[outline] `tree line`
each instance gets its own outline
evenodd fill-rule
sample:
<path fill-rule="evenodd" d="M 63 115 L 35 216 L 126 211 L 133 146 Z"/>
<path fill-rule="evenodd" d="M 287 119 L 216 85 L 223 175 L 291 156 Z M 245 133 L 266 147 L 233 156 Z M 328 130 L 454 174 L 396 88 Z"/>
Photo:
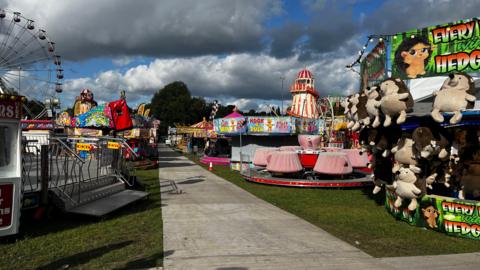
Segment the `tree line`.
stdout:
<path fill-rule="evenodd" d="M 202 121 L 204 117 L 208 120 L 213 106 L 213 102 L 208 102 L 202 97 L 193 97 L 185 83 L 181 81 L 175 81 L 165 86 L 157 92 L 152 97 L 150 106 L 152 115 L 161 121 L 159 130 L 161 134 L 166 134 L 169 126 L 173 127 L 175 124 L 186 125 L 190 125 Z M 215 118 L 221 118 L 231 113 L 235 106 L 231 105 L 224 106 L 220 103 Z M 238 111 L 240 113 L 246 116 L 260 115 L 261 116 L 271 115 L 274 113 L 258 112 L 254 110 L 250 110 L 246 112 Z M 280 116 L 280 109 L 276 107 L 275 112 Z"/>

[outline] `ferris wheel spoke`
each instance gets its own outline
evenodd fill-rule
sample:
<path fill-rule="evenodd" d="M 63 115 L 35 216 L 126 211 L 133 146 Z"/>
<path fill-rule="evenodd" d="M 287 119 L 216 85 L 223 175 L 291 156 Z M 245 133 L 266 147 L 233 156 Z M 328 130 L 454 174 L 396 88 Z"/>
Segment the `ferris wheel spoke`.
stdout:
<path fill-rule="evenodd" d="M 30 75 L 22 75 L 10 73 L 7 73 L 3 75 L 15 78 L 21 78 L 19 79 L 25 78 L 29 80 L 40 81 L 40 82 L 44 82 L 48 84 L 56 84 L 56 82 L 53 82 L 49 80 L 43 78 L 37 77 Z"/>
<path fill-rule="evenodd" d="M 4 63 L 15 61 L 20 58 L 25 57 L 34 53 L 38 51 L 40 54 L 40 51 L 44 55 L 49 55 L 45 52 L 45 48 L 43 44 L 42 45 L 38 39 L 34 36 L 32 36 L 28 43 L 24 42 L 25 46 L 24 47 L 21 51 L 23 51 L 23 53 L 18 55 L 12 54 L 14 58 L 9 58 L 12 56 L 6 56 L 0 61 L 0 65 Z M 36 47 L 32 47 L 35 45 L 31 45 L 36 41 L 38 43 Z M 31 47 L 33 48 L 28 48 L 29 45 L 33 46 Z"/>
<path fill-rule="evenodd" d="M 51 58 L 47 57 L 41 57 L 43 58 L 38 58 L 33 60 L 23 61 L 25 62 L 10 63 L 9 65 L 5 65 L 3 66 L 4 68 L 17 69 L 19 67 L 24 66 L 35 63 L 41 61 L 49 60 Z"/>
<path fill-rule="evenodd" d="M 4 56 L 0 55 L 0 57 L 2 60 L 3 61 L 8 62 L 9 58 L 19 53 L 16 51 L 18 50 L 21 51 L 25 50 L 27 47 L 29 42 L 32 42 L 35 38 L 36 37 L 32 35 L 28 41 L 26 42 L 20 41 L 20 39 L 21 37 L 18 38 L 16 43 L 11 46 L 15 46 L 19 41 L 21 45 L 23 45 L 22 47 L 18 47 L 17 50 L 11 50 L 10 49 L 9 53 Z"/>
<path fill-rule="evenodd" d="M 43 69 L 21 69 L 21 71 L 32 72 L 54 72 L 57 70 L 55 69 L 50 68 L 47 68 Z M 0 69 L 0 73 L 5 72 L 5 73 L 13 70 L 11 69 L 3 69 L 1 66 Z"/>
<path fill-rule="evenodd" d="M 2 81 L 5 86 L 10 89 L 14 91 L 18 86 L 18 82 L 16 86 L 15 83 L 16 82 L 13 82 L 8 79 L 4 77 L 2 77 Z"/>
<path fill-rule="evenodd" d="M 9 86 L 9 87 L 14 89 L 16 88 L 19 93 L 26 96 L 30 99 L 34 99 L 36 97 L 34 96 L 41 97 L 45 97 L 49 94 L 47 89 L 44 85 L 32 82 L 33 81 L 26 81 L 20 80 L 19 82 L 18 78 L 5 78 L 4 76 L 3 81 L 4 79 Z M 36 96 L 35 93 L 39 93 Z"/>
<path fill-rule="evenodd" d="M 10 38 L 10 43 L 8 43 L 6 47 L 10 49 L 0 52 L 0 57 L 5 58 L 6 58 L 6 54 L 8 55 L 12 53 L 13 49 L 16 45 L 17 44 L 19 39 L 22 37 L 26 30 L 26 28 L 21 29 L 23 30 L 17 31 L 19 32 L 14 34 L 16 35 L 11 39 Z"/>
<path fill-rule="evenodd" d="M 13 20 L 11 21 L 10 22 L 10 23 L 6 33 L 6 37 L 2 42 L 0 49 L 0 53 L 1 52 L 5 49 L 6 44 L 8 41 L 10 37 L 11 33 L 12 29 L 13 31 L 14 24 Z"/>
<path fill-rule="evenodd" d="M 46 52 L 42 51 L 42 47 L 40 47 L 35 50 L 31 50 L 26 52 L 25 53 L 7 61 L 7 59 L 2 59 L 2 62 L 0 62 L 0 65 L 5 66 L 11 66 L 20 65 L 15 61 L 19 61 L 23 58 L 28 57 L 39 57 L 34 54 L 43 54 L 42 57 L 49 58 L 48 54 Z"/>

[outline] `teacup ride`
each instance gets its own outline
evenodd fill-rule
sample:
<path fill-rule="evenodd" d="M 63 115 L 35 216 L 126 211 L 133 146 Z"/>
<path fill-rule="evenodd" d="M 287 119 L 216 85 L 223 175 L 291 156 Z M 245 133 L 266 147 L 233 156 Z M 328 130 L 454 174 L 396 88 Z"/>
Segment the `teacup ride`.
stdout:
<path fill-rule="evenodd" d="M 359 149 L 319 148 L 320 139 L 312 135 L 299 136 L 299 142 L 301 147 L 260 148 L 256 150 L 253 162 L 254 168 L 246 172 L 243 172 L 243 176 L 250 181 L 264 184 L 284 186 L 305 187 L 359 187 L 373 184 L 369 176 L 371 172 L 367 167 L 369 161 L 366 153 L 362 153 Z"/>

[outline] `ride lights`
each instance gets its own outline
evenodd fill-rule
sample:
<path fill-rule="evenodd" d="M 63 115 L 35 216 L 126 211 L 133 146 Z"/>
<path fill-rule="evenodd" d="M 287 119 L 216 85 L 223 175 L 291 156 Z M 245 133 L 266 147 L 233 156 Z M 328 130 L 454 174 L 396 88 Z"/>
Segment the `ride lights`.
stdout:
<path fill-rule="evenodd" d="M 5 94 L 0 94 L 0 100 L 7 100 L 16 101 L 25 102 L 26 100 L 26 98 L 22 96 L 11 95 Z"/>

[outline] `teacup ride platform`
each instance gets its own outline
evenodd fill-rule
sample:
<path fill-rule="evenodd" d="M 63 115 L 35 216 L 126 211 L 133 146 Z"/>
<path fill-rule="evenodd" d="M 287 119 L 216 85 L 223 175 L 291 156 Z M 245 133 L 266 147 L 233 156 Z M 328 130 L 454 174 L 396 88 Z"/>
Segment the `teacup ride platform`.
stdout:
<path fill-rule="evenodd" d="M 253 162 L 254 168 L 242 171 L 243 176 L 247 181 L 270 185 L 298 187 L 321 188 L 351 188 L 372 185 L 371 172 L 367 167 L 369 161 L 366 153 L 362 153 L 359 149 L 321 148 L 314 147 L 282 148 L 261 148 L 257 149 Z"/>

